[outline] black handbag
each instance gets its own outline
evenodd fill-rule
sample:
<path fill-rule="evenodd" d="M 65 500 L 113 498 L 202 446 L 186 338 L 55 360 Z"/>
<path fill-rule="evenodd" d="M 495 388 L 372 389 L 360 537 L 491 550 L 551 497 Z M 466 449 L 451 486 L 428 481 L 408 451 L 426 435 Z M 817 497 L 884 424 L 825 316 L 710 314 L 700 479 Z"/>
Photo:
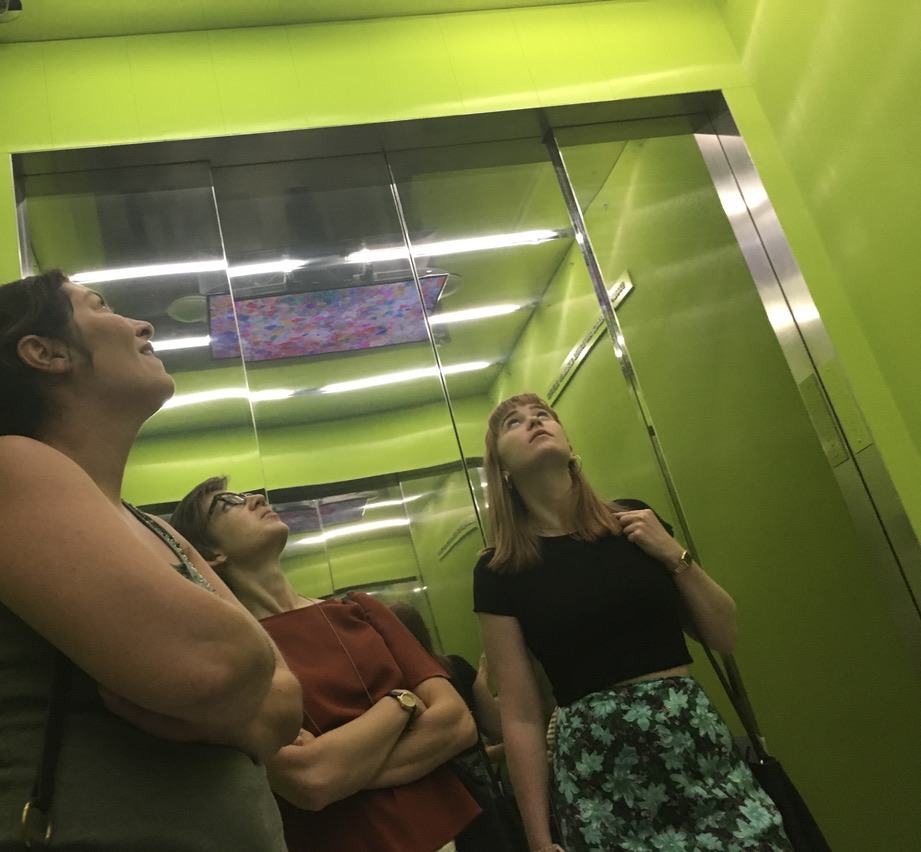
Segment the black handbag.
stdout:
<path fill-rule="evenodd" d="M 458 778 L 483 811 L 454 839 L 457 852 L 530 852 L 523 825 L 515 800 L 505 791 L 502 781 L 492 766 L 482 741 L 479 741 L 475 753 L 454 758 L 447 763 Z M 481 770 L 476 771 L 467 760 L 474 762 Z"/>
<path fill-rule="evenodd" d="M 704 646 L 707 655 L 722 684 L 749 739 L 752 753 L 744 756 L 756 780 L 775 803 L 781 815 L 785 832 L 796 852 L 830 852 L 830 848 L 819 826 L 793 782 L 779 761 L 768 753 L 737 665 L 732 655 L 722 655 L 722 667 L 710 649 Z"/>

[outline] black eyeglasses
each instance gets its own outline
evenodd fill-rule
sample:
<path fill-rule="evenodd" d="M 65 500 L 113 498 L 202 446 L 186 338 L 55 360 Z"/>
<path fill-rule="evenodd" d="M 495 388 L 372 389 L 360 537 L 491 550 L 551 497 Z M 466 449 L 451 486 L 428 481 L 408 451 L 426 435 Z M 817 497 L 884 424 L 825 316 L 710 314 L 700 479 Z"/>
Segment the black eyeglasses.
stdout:
<path fill-rule="evenodd" d="M 226 511 L 229 507 L 246 505 L 248 495 L 241 493 L 226 491 L 217 493 L 213 498 L 206 517 L 206 525 L 209 523 L 219 504 L 223 504 L 222 511 Z"/>

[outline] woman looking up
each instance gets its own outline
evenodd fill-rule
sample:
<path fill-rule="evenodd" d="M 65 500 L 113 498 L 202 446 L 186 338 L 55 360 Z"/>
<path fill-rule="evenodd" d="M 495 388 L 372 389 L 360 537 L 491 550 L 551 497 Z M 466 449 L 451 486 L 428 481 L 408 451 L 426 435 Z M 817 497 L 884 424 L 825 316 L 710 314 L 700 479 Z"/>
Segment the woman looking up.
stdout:
<path fill-rule="evenodd" d="M 173 394 L 173 383 L 151 348 L 152 325 L 115 314 L 100 296 L 55 270 L 0 287 L 0 701 L 0 746 L 5 756 L 0 798 L 0 848 L 18 848 L 21 818 L 27 821 L 31 837 L 44 835 L 49 818 L 53 847 L 105 850 L 284 850 L 281 828 L 261 762 L 296 737 L 299 722 L 300 688 L 266 635 L 197 553 L 121 500 L 122 479 L 129 450 L 142 424 Z M 43 743 L 59 740 L 59 758 L 46 774 L 55 786 L 49 814 L 23 810 L 37 777 Z M 50 703 L 62 721 L 46 734 L 44 725 Z"/>
<path fill-rule="evenodd" d="M 484 648 L 498 683 L 506 756 L 532 850 L 554 850 L 548 816 L 548 775 L 544 719 L 529 651 L 542 663 L 559 706 L 549 788 L 567 852 L 598 850 L 705 849 L 790 850 L 777 810 L 734 751 L 732 736 L 693 677 L 684 632 L 721 653 L 731 653 L 737 639 L 735 602 L 687 553 L 651 509 L 637 500 L 602 503 L 585 478 L 555 412 L 535 394 L 523 394 L 504 401 L 489 416 L 485 457 L 493 547 L 483 554 L 474 571 L 474 596 Z"/>
<path fill-rule="evenodd" d="M 344 850 L 351 852 L 453 852 L 455 836 L 479 813 L 479 808 L 444 762 L 477 741 L 474 720 L 438 664 L 385 606 L 366 593 L 318 601 L 300 596 L 282 572 L 280 558 L 290 530 L 260 494 L 227 492 L 227 478 L 215 477 L 198 485 L 181 501 L 171 521 L 195 545 L 277 643 L 304 688 L 302 727 L 299 738 L 267 762 L 269 778 L 279 800 L 289 852 Z"/>

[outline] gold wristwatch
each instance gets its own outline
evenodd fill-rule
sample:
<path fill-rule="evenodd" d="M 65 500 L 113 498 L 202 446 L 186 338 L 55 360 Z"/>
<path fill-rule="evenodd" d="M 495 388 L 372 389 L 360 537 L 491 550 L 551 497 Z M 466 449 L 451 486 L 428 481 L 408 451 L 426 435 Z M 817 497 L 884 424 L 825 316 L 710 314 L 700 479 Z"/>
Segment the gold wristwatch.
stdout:
<path fill-rule="evenodd" d="M 416 714 L 418 707 L 414 693 L 407 690 L 402 690 L 396 689 L 386 694 L 395 699 L 403 710 L 409 714 L 409 724 L 411 724 Z"/>
<path fill-rule="evenodd" d="M 687 550 L 683 550 L 682 554 L 677 564 L 669 569 L 674 576 L 678 575 L 691 566 L 693 559 L 691 555 Z"/>

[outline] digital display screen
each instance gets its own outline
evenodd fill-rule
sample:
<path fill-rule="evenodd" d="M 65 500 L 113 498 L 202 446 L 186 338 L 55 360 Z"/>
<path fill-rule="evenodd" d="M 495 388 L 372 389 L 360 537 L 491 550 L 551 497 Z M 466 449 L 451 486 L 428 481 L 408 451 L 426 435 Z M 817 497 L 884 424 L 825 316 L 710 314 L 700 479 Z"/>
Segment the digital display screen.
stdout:
<path fill-rule="evenodd" d="M 427 337 L 425 322 L 414 281 L 409 280 L 328 290 L 233 299 L 229 293 L 209 296 L 210 347 L 213 359 L 240 358 L 240 340 L 245 362 L 254 362 L 358 350 L 404 343 L 425 341 Z M 426 312 L 433 309 L 446 282 L 447 273 L 420 278 Z"/>

